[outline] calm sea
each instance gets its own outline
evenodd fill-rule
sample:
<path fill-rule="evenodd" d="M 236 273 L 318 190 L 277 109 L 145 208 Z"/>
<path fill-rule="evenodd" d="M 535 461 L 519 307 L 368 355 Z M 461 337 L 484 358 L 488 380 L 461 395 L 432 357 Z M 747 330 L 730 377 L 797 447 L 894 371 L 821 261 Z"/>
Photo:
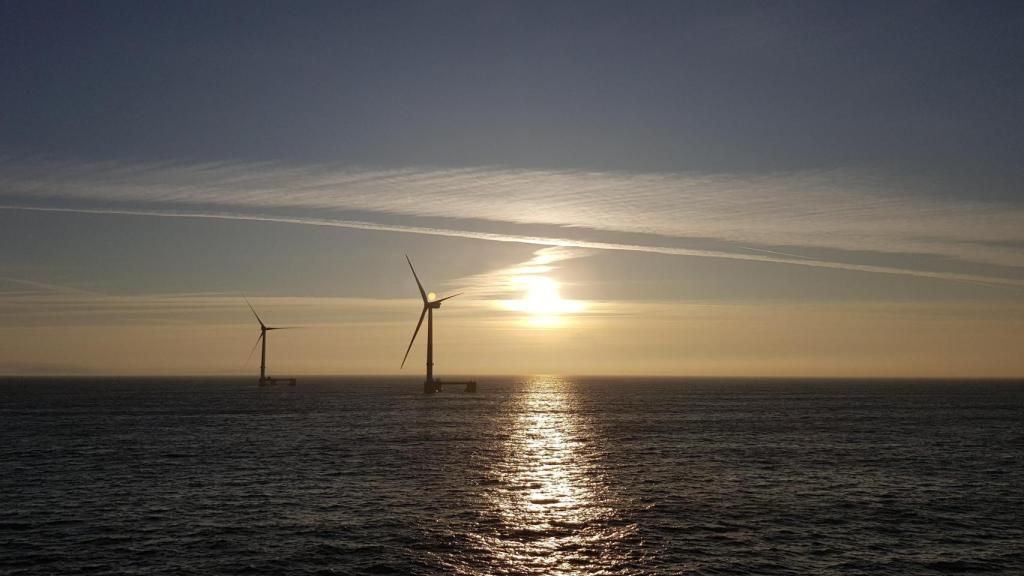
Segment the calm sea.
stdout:
<path fill-rule="evenodd" d="M 258 388 L 253 379 L 0 379 L 0 573 L 11 574 L 1024 574 L 1024 382 L 579 379 L 528 377 L 482 379 L 477 394 L 452 391 L 424 396 L 418 379 L 302 379 L 297 387 Z"/>

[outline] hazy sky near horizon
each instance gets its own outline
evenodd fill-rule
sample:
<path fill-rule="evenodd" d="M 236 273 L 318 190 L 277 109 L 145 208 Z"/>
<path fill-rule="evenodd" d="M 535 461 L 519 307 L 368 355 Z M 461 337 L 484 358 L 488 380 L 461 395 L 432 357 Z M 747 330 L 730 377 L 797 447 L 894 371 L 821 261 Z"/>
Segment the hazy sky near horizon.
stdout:
<path fill-rule="evenodd" d="M 270 373 L 396 373 L 419 312 L 416 289 L 402 255 L 409 254 L 430 291 L 466 293 L 445 305 L 436 318 L 438 374 L 513 373 L 860 376 L 1024 376 L 1024 67 L 1024 10 L 1019 3 L 840 2 L 442 2 L 159 3 L 5 2 L 0 16 L 0 374 L 117 374 L 242 373 L 258 369 L 246 356 L 258 331 L 240 296 L 247 293 L 268 322 L 309 327 L 271 336 Z M 425 352 L 419 341 L 404 371 L 417 374 Z"/>

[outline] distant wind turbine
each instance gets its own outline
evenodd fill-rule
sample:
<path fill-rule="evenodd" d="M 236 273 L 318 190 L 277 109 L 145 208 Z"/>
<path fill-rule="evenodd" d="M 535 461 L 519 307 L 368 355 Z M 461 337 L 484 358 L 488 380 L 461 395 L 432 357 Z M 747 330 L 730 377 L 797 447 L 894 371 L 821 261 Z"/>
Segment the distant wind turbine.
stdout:
<path fill-rule="evenodd" d="M 428 324 L 427 335 L 426 379 L 424 385 L 424 392 L 435 392 L 441 389 L 441 382 L 434 379 L 433 374 L 433 310 L 440 308 L 443 301 L 453 298 L 462 293 L 457 293 L 437 300 L 436 294 L 432 292 L 428 294 L 424 289 L 407 254 L 406 259 L 413 274 L 423 302 L 423 308 L 417 325 L 402 362 L 403 368 L 425 316 Z M 457 382 L 467 385 L 467 391 L 475 391 L 475 382 Z"/>
<path fill-rule="evenodd" d="M 251 358 L 257 346 L 261 344 L 261 357 L 259 386 L 273 385 L 280 383 L 285 383 L 294 386 L 296 382 L 296 378 L 274 378 L 266 376 L 266 360 L 267 332 L 272 330 L 291 329 L 296 327 L 270 327 L 265 325 L 247 298 L 243 297 L 260 325 L 260 334 L 248 357 Z"/>

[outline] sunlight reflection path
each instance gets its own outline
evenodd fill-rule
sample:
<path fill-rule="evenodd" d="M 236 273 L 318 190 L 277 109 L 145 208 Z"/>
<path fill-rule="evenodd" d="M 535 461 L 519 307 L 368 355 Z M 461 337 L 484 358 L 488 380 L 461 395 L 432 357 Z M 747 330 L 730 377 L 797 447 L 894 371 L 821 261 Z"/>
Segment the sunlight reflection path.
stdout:
<path fill-rule="evenodd" d="M 484 544 L 498 557 L 495 566 L 506 566 L 508 573 L 582 574 L 607 573 L 630 573 L 623 554 L 624 540 L 636 531 L 635 525 L 621 518 L 621 503 L 617 502 L 601 467 L 600 441 L 580 411 L 578 392 L 573 383 L 559 378 L 539 377 L 528 382 L 526 392 L 516 396 L 512 427 L 501 458 L 497 459 L 492 470 L 495 488 L 489 496 L 489 503 L 500 522 L 499 533 Z"/>

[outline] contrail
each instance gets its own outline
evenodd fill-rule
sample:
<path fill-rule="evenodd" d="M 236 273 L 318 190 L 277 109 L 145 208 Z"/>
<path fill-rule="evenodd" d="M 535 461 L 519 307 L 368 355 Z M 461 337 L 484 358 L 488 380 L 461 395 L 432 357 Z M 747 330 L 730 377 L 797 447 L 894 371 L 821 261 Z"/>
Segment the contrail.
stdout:
<path fill-rule="evenodd" d="M 244 164 L 108 163 L 17 162 L 0 160 L 0 204 L 256 213 L 296 210 L 295 214 L 376 220 L 400 215 L 418 218 L 453 218 L 521 225 L 580 228 L 594 231 L 652 235 L 673 240 L 645 240 L 641 242 L 672 244 L 691 237 L 728 242 L 727 251 L 799 258 L 799 247 L 937 257 L 959 262 L 1024 269 L 1024 253 L 1017 248 L 1024 239 L 1024 208 L 1013 204 L 936 198 L 922 187 L 926 184 L 870 171 L 804 171 L 755 175 L 511 169 L 502 167 L 367 169 L 326 165 L 284 166 L 267 163 Z M 772 254 L 762 249 L 787 250 L 792 246 L 795 254 Z M 976 272 L 1017 278 L 1014 272 Z"/>
<path fill-rule="evenodd" d="M 386 224 L 355 220 L 312 218 L 217 212 L 194 212 L 95 208 L 42 207 L 34 206 L 0 205 L 0 210 L 155 217 L 224 220 L 280 223 L 437 236 L 545 246 L 554 246 L 710 258 L 772 263 L 893 275 L 898 275 L 977 284 L 994 287 L 1024 288 L 1024 280 L 961 273 L 926 271 L 883 266 L 855 264 L 793 256 L 775 256 L 649 245 L 581 240 L 564 238 L 496 233 L 444 228 Z"/>
<path fill-rule="evenodd" d="M 42 291 L 52 293 L 59 293 L 83 295 L 91 296 L 98 295 L 98 293 L 73 287 L 49 283 L 40 282 L 32 280 L 12 277 L 0 276 L 0 281 L 2 281 L 24 285 Z"/>

